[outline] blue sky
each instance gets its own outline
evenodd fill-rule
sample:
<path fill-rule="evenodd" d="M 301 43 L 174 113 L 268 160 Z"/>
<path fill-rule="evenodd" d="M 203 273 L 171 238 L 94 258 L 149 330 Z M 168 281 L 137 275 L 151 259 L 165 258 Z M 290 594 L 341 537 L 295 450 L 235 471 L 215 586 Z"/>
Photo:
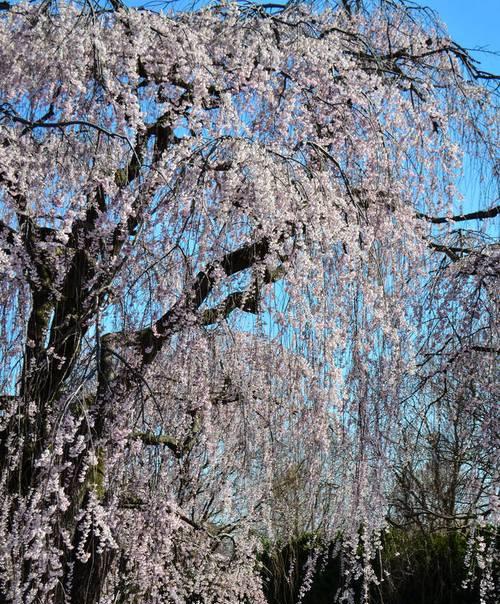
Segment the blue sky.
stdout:
<path fill-rule="evenodd" d="M 467 48 L 483 47 L 490 51 L 500 51 L 500 0 L 426 0 L 422 0 L 422 3 L 438 12 L 442 21 L 447 25 L 449 32 L 456 42 Z M 500 74 L 500 57 L 478 52 L 475 56 L 481 60 L 481 68 Z"/>

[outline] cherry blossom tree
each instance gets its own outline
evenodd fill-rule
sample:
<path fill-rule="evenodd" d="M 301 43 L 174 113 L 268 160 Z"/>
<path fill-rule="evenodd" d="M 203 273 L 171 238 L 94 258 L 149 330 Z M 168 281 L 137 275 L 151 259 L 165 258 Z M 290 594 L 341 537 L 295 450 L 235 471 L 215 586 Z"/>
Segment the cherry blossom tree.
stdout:
<path fill-rule="evenodd" d="M 371 2 L 343 2 L 319 9 L 305 4 L 217 4 L 195 10 L 163 12 L 87 3 L 0 3 L 0 241 L 2 390 L 0 418 L 0 600 L 13 603 L 210 602 L 265 602 L 256 561 L 260 535 L 288 537 L 300 530 L 320 530 L 326 535 L 342 534 L 351 574 L 371 580 L 370 564 L 386 519 L 405 424 L 428 407 L 441 376 L 453 372 L 464 428 L 478 443 L 499 433 L 493 402 L 493 363 L 498 347 L 494 285 L 499 250 L 489 238 L 498 207 L 483 195 L 477 208 L 460 201 L 459 178 L 473 164 L 486 184 L 494 177 L 495 110 L 494 79 L 447 36 L 432 14 L 404 1 Z M 497 480 L 473 457 L 470 518 L 498 520 Z M 494 447 L 489 447 L 488 469 L 494 468 Z M 463 230 L 476 221 L 481 231 Z"/>

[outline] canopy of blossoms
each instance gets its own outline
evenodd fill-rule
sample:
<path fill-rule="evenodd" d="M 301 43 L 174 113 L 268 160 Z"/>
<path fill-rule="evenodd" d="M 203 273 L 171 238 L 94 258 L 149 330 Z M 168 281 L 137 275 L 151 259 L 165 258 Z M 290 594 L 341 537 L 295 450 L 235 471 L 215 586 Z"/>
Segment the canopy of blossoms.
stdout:
<path fill-rule="evenodd" d="M 496 523 L 498 447 L 478 448 L 498 437 L 494 367 L 496 340 L 494 282 L 499 253 L 485 225 L 473 233 L 461 228 L 499 213 L 485 198 L 479 210 L 461 202 L 457 183 L 467 161 L 487 182 L 498 125 L 487 78 L 428 14 L 396 2 L 373 3 L 355 11 L 348 1 L 319 10 L 299 3 L 284 8 L 222 3 L 190 12 L 154 12 L 117 6 L 108 11 L 87 3 L 2 3 L 0 14 L 0 349 L 2 354 L 0 424 L 0 600 L 14 603 L 209 602 L 265 602 L 256 559 L 262 536 L 284 540 L 302 531 L 319 531 L 329 539 L 341 534 L 351 575 L 373 579 L 370 564 L 386 521 L 395 463 L 410 452 L 401 434 L 435 398 L 436 378 L 449 371 L 466 401 L 464 426 L 476 450 L 465 515 Z"/>

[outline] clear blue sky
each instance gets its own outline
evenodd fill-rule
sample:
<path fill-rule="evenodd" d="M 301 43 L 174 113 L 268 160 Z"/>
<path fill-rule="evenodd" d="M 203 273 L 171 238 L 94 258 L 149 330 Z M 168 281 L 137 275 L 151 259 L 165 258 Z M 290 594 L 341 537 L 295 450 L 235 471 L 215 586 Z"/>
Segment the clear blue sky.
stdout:
<path fill-rule="evenodd" d="M 421 3 L 437 11 L 443 21 L 447 26 L 450 34 L 456 42 L 467 48 L 482 47 L 490 51 L 500 51 L 500 0 L 421 0 Z M 475 57 L 481 60 L 481 69 L 488 70 L 500 74 L 500 57 L 481 53 L 477 53 Z"/>

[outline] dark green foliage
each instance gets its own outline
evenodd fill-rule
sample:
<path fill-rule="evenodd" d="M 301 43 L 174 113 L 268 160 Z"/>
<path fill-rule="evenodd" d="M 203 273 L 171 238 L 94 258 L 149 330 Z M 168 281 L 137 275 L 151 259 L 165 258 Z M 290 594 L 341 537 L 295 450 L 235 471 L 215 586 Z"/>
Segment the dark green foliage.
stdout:
<path fill-rule="evenodd" d="M 470 589 L 463 589 L 462 585 L 467 573 L 464 562 L 466 551 L 466 537 L 459 531 L 428 533 L 393 529 L 384 536 L 384 549 L 380 560 L 375 563 L 376 574 L 384 579 L 379 586 L 371 585 L 370 604 L 479 604 L 479 593 L 477 581 Z M 340 540 L 325 546 L 312 535 L 303 535 L 291 543 L 273 548 L 267 546 L 261 560 L 266 596 L 269 604 L 297 604 L 307 562 L 316 547 L 320 547 L 322 552 L 318 557 L 312 586 L 302 599 L 300 604 L 332 604 L 336 593 L 346 587 L 343 577 L 340 550 Z M 359 580 L 354 586 L 357 601 L 361 600 L 361 584 Z"/>
<path fill-rule="evenodd" d="M 394 530 L 386 536 L 384 545 L 385 550 L 382 556 L 382 565 L 389 574 L 378 588 L 372 589 L 373 604 L 479 604 L 478 586 L 474 585 L 472 589 L 462 589 L 462 583 L 466 577 L 467 571 L 465 566 L 466 538 L 459 531 L 425 534 L 419 531 L 411 534 Z"/>
<path fill-rule="evenodd" d="M 342 572 L 343 568 L 342 559 L 339 553 L 341 543 L 340 539 L 329 544 L 322 543 L 314 534 L 304 534 L 292 542 L 278 547 L 266 547 L 261 559 L 266 598 L 270 604 L 296 604 L 303 581 L 308 560 L 313 556 L 316 547 L 320 552 L 316 560 L 312 586 L 304 595 L 301 600 L 302 604 L 332 604 L 335 593 L 345 588 L 345 578 Z"/>

